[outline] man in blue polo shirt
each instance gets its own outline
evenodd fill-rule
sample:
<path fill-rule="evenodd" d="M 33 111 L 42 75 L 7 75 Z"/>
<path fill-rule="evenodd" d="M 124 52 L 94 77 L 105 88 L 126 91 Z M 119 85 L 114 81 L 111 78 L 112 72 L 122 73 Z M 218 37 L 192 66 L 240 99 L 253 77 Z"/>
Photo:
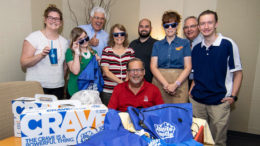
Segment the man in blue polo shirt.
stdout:
<path fill-rule="evenodd" d="M 212 134 L 216 144 L 216 146 L 225 146 L 226 144 L 227 131 L 229 119 L 230 111 L 230 105 L 237 100 L 237 96 L 242 80 L 242 69 L 237 45 L 229 38 L 223 36 L 219 33 L 216 33 L 216 29 L 218 25 L 218 17 L 216 12 L 207 10 L 200 14 L 198 19 L 199 25 L 199 29 L 204 38 L 202 42 L 198 44 L 193 48 L 192 55 L 192 64 L 194 72 L 194 80 L 191 86 L 191 90 L 190 101 L 193 105 L 193 112 L 195 117 L 203 118 L 209 123 Z"/>
<path fill-rule="evenodd" d="M 90 15 L 91 15 L 90 21 L 91 19 L 91 24 L 84 25 L 78 26 L 80 27 L 86 31 L 88 36 L 90 37 L 90 42 L 89 40 L 90 45 L 93 49 L 97 51 L 98 54 L 101 58 L 102 52 L 102 50 L 107 46 L 108 38 L 108 33 L 103 30 L 104 25 L 105 23 L 106 15 L 105 10 L 101 7 L 94 7 L 91 11 Z"/>

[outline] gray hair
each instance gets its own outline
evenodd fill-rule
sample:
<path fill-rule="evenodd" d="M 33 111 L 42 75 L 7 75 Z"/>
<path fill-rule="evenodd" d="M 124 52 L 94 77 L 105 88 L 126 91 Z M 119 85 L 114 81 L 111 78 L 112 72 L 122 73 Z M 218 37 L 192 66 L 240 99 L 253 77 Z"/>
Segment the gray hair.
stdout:
<path fill-rule="evenodd" d="M 197 19 L 198 18 L 194 16 L 190 16 L 186 18 L 185 17 L 184 23 L 189 19 L 195 19 L 198 23 Z"/>
<path fill-rule="evenodd" d="M 104 8 L 96 6 L 97 7 L 94 7 L 91 11 L 90 16 L 93 17 L 95 12 L 97 12 L 104 13 L 105 19 L 106 17 L 106 13 L 104 9 Z"/>

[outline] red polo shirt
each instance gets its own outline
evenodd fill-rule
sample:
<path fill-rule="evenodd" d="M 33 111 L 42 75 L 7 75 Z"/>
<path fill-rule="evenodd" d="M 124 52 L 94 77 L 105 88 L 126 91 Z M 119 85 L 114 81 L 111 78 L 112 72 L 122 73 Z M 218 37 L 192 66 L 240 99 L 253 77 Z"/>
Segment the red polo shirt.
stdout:
<path fill-rule="evenodd" d="M 114 89 L 110 100 L 108 106 L 108 108 L 111 108 L 120 111 L 124 112 L 127 111 L 127 107 L 129 106 L 136 107 L 140 107 L 144 108 L 149 107 L 160 104 L 162 104 L 164 103 L 160 92 L 158 88 L 154 85 L 146 81 L 144 81 L 144 83 L 136 95 L 131 91 L 128 85 L 128 81 L 117 85 Z"/>

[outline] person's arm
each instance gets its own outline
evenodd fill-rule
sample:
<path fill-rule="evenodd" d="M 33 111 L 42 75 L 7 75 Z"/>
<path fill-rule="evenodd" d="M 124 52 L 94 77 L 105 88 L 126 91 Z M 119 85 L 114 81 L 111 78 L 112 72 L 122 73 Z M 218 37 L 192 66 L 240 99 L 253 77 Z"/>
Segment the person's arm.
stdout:
<path fill-rule="evenodd" d="M 243 76 L 242 70 L 240 70 L 235 72 L 234 71 L 233 77 L 234 75 L 233 83 L 232 94 L 230 95 L 234 96 L 237 96 L 239 90 L 242 82 Z"/>
<path fill-rule="evenodd" d="M 158 68 L 158 58 L 157 56 L 153 56 L 152 58 L 151 56 L 151 60 L 150 67 L 151 71 L 154 77 L 162 84 L 164 89 L 167 89 L 168 85 L 168 84 L 167 80 L 163 77 Z"/>
<path fill-rule="evenodd" d="M 49 54 L 49 51 L 50 49 L 47 45 L 40 54 L 34 55 L 36 50 L 26 39 L 23 44 L 22 53 L 21 55 L 20 62 L 22 69 L 25 70 L 26 68 L 34 66 L 36 64 Z"/>
<path fill-rule="evenodd" d="M 102 67 L 103 75 L 107 77 L 112 81 L 116 82 L 117 83 L 121 83 L 124 81 L 115 76 L 115 74 L 114 74 L 110 71 L 108 66 L 102 66 L 101 69 Z"/>
<path fill-rule="evenodd" d="M 192 68 L 191 58 L 190 56 L 186 56 L 185 58 L 184 56 L 184 69 L 178 77 L 175 83 L 170 84 L 168 88 L 169 91 L 174 93 L 175 91 L 183 82 L 184 81 L 186 80 L 190 73 Z"/>
<path fill-rule="evenodd" d="M 191 92 L 193 88 L 195 85 L 195 81 L 193 79 L 191 85 L 189 92 L 189 97 L 193 98 L 192 97 Z"/>
<path fill-rule="evenodd" d="M 78 75 L 80 71 L 80 60 L 79 55 L 80 57 L 79 44 L 76 42 L 74 42 L 72 48 L 74 51 L 75 52 L 74 57 L 72 61 L 67 62 L 69 69 L 73 74 Z"/>
<path fill-rule="evenodd" d="M 238 70 L 240 71 L 235 71 L 233 74 L 233 83 L 231 96 L 237 96 L 239 90 L 242 82 L 243 76 L 242 70 Z M 222 102 L 226 102 L 227 101 L 231 104 L 235 102 L 234 99 L 235 98 L 230 97 L 226 97 L 222 99 Z"/>

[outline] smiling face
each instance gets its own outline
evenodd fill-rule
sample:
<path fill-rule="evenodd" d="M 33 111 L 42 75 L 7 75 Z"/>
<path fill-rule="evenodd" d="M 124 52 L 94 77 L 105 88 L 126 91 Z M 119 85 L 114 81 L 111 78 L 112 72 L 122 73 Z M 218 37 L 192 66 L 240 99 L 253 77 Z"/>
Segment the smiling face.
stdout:
<path fill-rule="evenodd" d="M 215 19 L 215 16 L 212 14 L 207 14 L 200 16 L 199 21 L 199 29 L 201 33 L 204 37 L 209 37 L 213 35 L 215 35 L 217 26 L 218 24 Z"/>
<path fill-rule="evenodd" d="M 197 20 L 194 18 L 190 18 L 186 20 L 183 28 L 184 34 L 185 35 L 187 39 L 192 40 L 193 40 L 198 36 L 199 32 Z"/>
<path fill-rule="evenodd" d="M 122 33 L 123 33 L 125 32 L 121 30 L 116 27 L 115 26 L 113 33 L 114 34 L 115 34 L 119 33 L 119 34 L 116 38 L 116 36 L 113 36 L 113 38 L 116 46 L 117 45 L 122 45 L 123 44 L 125 40 L 125 36 L 120 35 L 121 32 Z"/>
<path fill-rule="evenodd" d="M 177 26 L 173 28 L 174 27 L 170 26 L 169 27 L 164 29 L 165 31 L 166 37 L 174 37 L 176 34 L 177 30 Z M 167 25 L 168 24 L 172 24 L 176 22 L 172 20 L 173 21 L 168 22 L 170 23 L 164 23 Z"/>
<path fill-rule="evenodd" d="M 91 24 L 93 28 L 96 32 L 100 31 L 103 27 L 105 22 L 105 17 L 104 13 L 100 12 L 95 12 L 93 17 L 91 17 Z"/>
<path fill-rule="evenodd" d="M 62 23 L 59 13 L 55 12 L 50 12 L 47 17 L 48 18 L 45 18 L 44 22 L 46 26 L 46 28 L 50 29 L 57 30 L 62 26 Z"/>
<path fill-rule="evenodd" d="M 140 84 L 143 80 L 145 73 L 144 67 L 142 62 L 137 60 L 138 61 L 133 61 L 128 64 L 128 69 L 127 74 L 129 78 L 129 81 L 133 84 Z"/>
<path fill-rule="evenodd" d="M 138 32 L 140 37 L 143 38 L 149 37 L 151 32 L 151 24 L 148 20 L 144 19 L 140 21 L 138 28 Z"/>

